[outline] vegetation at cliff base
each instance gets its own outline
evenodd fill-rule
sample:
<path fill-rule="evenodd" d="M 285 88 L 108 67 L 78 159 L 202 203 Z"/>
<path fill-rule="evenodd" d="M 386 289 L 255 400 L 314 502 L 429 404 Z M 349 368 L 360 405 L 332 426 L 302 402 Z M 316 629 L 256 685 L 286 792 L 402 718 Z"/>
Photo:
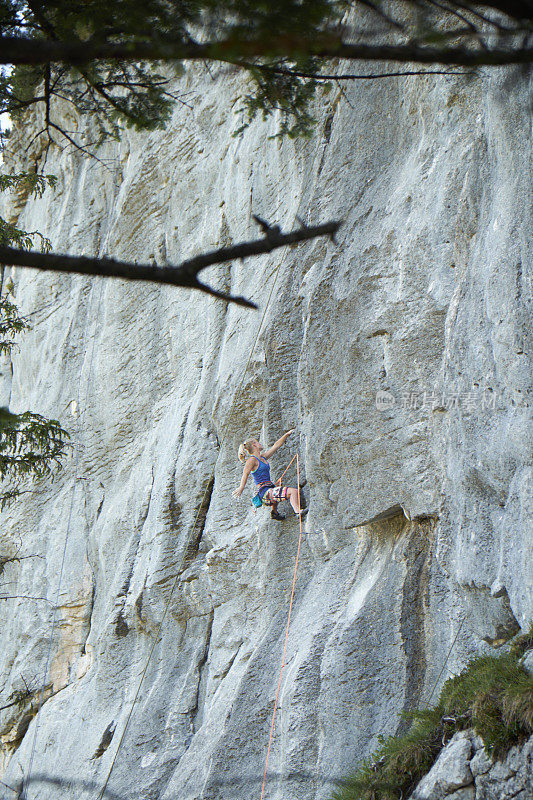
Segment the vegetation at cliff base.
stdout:
<path fill-rule="evenodd" d="M 449 679 L 445 683 L 436 706 L 410 713 L 412 724 L 410 730 L 402 736 L 382 738 L 380 749 L 361 764 L 354 776 L 343 781 L 334 795 L 334 800 L 397 800 L 408 797 L 422 778 L 431 768 L 443 747 L 457 731 L 472 728 L 483 740 L 487 753 L 495 758 L 502 758 L 511 747 L 521 742 L 533 733 L 533 676 L 526 671 L 521 663 L 524 653 L 533 648 L 533 626 L 529 632 L 515 639 L 508 652 L 496 656 L 486 655 L 473 659 L 460 674 Z"/>

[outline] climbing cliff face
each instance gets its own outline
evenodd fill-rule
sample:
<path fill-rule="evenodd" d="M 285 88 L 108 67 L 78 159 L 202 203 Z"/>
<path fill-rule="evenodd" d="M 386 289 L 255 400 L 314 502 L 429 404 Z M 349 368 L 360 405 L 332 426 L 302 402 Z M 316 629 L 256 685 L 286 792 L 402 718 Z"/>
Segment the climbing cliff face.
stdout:
<path fill-rule="evenodd" d="M 302 482 L 310 508 L 301 550 L 264 797 L 327 800 L 339 778 L 375 749 L 378 735 L 405 729 L 400 713 L 426 703 L 471 656 L 502 644 L 533 618 L 530 386 L 530 303 L 532 284 L 527 255 L 531 205 L 527 78 L 518 70 L 481 70 L 477 78 L 430 76 L 355 83 L 317 100 L 317 134 L 307 142 L 275 139 L 276 120 L 255 123 L 238 138 L 231 138 L 241 78 L 223 68 L 210 74 L 195 65 L 177 84 L 185 96 L 165 132 L 133 134 L 98 150 L 99 161 L 35 141 L 24 162 L 59 177 L 57 188 L 11 207 L 21 226 L 50 236 L 55 250 L 171 265 L 192 254 L 257 236 L 251 211 L 290 230 L 298 214 L 305 223 L 343 219 L 337 243 L 322 239 L 256 259 L 211 268 L 203 277 L 218 288 L 256 300 L 257 313 L 188 290 L 13 270 L 17 304 L 33 325 L 3 373 L 3 404 L 60 419 L 72 436 L 72 456 L 53 484 L 44 481 L 1 514 L 0 543 L 3 563 L 0 612 L 0 706 L 18 690 L 22 702 L 1 711 L 2 781 L 13 788 L 30 775 L 26 798 L 96 798 L 107 778 L 108 797 L 234 800 L 260 796 L 298 543 L 297 518 L 274 523 L 266 510 L 253 514 L 248 495 L 230 497 L 242 474 L 235 450 L 250 435 L 270 444 L 289 427 L 297 430 L 272 461 L 278 476 L 298 449 Z M 294 464 L 286 475 L 296 485 Z"/>

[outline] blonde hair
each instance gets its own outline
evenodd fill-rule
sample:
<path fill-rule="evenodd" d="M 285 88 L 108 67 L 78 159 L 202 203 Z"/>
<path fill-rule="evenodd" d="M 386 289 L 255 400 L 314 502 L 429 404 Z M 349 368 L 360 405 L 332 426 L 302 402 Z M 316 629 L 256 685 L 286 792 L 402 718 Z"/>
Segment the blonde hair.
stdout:
<path fill-rule="evenodd" d="M 254 455 L 250 450 L 250 445 L 256 440 L 250 439 L 244 442 L 239 446 L 238 453 L 238 458 L 241 463 L 245 463 L 247 459 Z"/>

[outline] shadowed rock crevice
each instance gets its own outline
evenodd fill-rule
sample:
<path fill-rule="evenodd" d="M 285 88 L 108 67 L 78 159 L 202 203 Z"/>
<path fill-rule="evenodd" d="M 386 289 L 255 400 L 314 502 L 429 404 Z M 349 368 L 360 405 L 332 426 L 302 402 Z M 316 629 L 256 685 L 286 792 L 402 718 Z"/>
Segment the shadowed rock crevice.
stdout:
<path fill-rule="evenodd" d="M 105 500 L 105 494 L 106 493 L 102 492 L 102 497 L 96 511 L 95 520 L 98 520 L 102 511 Z"/>
<path fill-rule="evenodd" d="M 95 760 L 101 757 L 107 749 L 112 741 L 115 730 L 116 724 L 114 720 L 107 726 L 104 732 L 101 739 L 100 743 L 91 759 Z"/>
<path fill-rule="evenodd" d="M 400 634 L 405 657 L 405 685 L 403 711 L 407 712 L 417 708 L 422 694 L 427 663 L 425 643 L 425 618 L 427 613 L 429 570 L 431 555 L 431 537 L 434 524 L 430 519 L 413 523 L 404 555 L 406 574 L 403 586 L 400 621 Z M 402 735 L 410 726 L 410 720 L 401 720 L 395 735 Z"/>
<path fill-rule="evenodd" d="M 87 614 L 88 620 L 86 628 L 86 632 L 81 648 L 81 655 L 87 655 L 86 645 L 90 634 L 92 624 L 94 607 L 95 607 L 96 589 L 96 585 L 93 578 L 93 582 L 91 596 L 90 600 Z"/>
<path fill-rule="evenodd" d="M 325 121 L 323 130 L 324 142 L 323 150 L 317 172 L 317 175 L 320 175 L 323 169 L 327 149 L 330 142 L 332 129 L 338 103 L 338 97 L 332 107 Z"/>
<path fill-rule="evenodd" d="M 203 535 L 207 515 L 211 502 L 215 480 L 213 474 L 202 487 L 202 492 L 200 506 L 195 519 L 195 525 L 190 539 L 188 542 L 183 558 L 182 565 L 182 571 L 189 567 L 198 555 L 200 542 Z"/>
<path fill-rule="evenodd" d="M 115 620 L 115 633 L 118 638 L 122 638 L 126 636 L 129 632 L 129 628 L 127 623 L 123 615 L 121 610 L 118 614 Z"/>
<path fill-rule="evenodd" d="M 503 645 L 519 632 L 520 626 L 512 610 L 508 593 L 506 587 L 502 586 L 497 590 L 493 590 L 488 586 L 482 584 L 476 585 L 471 584 L 460 587 L 466 592 L 466 606 L 468 610 L 470 623 L 479 638 L 496 648 Z"/>
<path fill-rule="evenodd" d="M 143 529 L 149 514 L 151 500 L 154 482 L 154 472 L 152 467 L 152 475 L 151 482 L 146 500 L 143 503 L 139 513 L 139 517 L 135 525 L 135 533 L 131 541 L 125 563 L 127 571 L 117 597 L 126 597 L 129 589 L 135 566 L 138 551 Z"/>
<path fill-rule="evenodd" d="M 365 521 L 358 523 L 358 527 L 364 525 L 369 525 L 390 520 L 396 517 L 400 517 L 406 521 L 407 517 L 403 508 L 400 504 L 395 504 Z"/>
<path fill-rule="evenodd" d="M 117 595 L 116 602 L 118 609 L 113 623 L 116 636 L 122 638 L 128 635 L 130 628 L 126 620 L 124 613 L 125 608 L 132 577 L 135 569 L 135 565 L 144 526 L 148 517 L 152 495 L 154 480 L 154 473 L 152 467 L 152 478 L 147 497 L 141 507 L 138 520 L 135 524 L 134 534 L 130 542 L 128 553 L 125 560 L 125 565 L 127 572 Z"/>
<path fill-rule="evenodd" d="M 203 652 L 197 666 L 198 674 L 198 686 L 196 696 L 195 704 L 191 711 L 191 728 L 194 734 L 198 729 L 202 723 L 208 673 L 206 668 L 211 640 L 214 617 L 214 611 L 211 611 L 208 616 L 204 647 Z"/>
<path fill-rule="evenodd" d="M 0 728 L 0 765 L 6 765 L 15 752 L 21 745 L 31 723 L 45 703 L 55 694 L 52 684 L 48 684 L 43 690 L 39 689 L 27 694 L 24 705 L 16 704 L 13 711 L 5 722 Z"/>
<path fill-rule="evenodd" d="M 172 530 L 177 530 L 180 522 L 182 511 L 182 507 L 177 500 L 176 493 L 176 469 L 175 467 L 168 489 L 168 502 L 164 513 L 165 520 Z"/>

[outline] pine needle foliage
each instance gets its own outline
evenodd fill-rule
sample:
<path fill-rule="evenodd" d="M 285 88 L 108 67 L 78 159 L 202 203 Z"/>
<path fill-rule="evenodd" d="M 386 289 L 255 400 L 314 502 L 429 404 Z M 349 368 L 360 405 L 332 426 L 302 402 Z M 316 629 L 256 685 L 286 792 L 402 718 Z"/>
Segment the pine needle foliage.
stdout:
<path fill-rule="evenodd" d="M 250 89 L 242 95 L 235 109 L 246 112 L 241 130 L 257 115 L 268 117 L 275 113 L 280 122 L 278 135 L 309 135 L 313 127 L 312 104 L 319 82 L 338 67 L 339 46 L 356 42 L 371 50 L 379 61 L 388 61 L 390 44 L 401 44 L 406 51 L 399 60 L 410 64 L 419 48 L 437 47 L 434 64 L 477 63 L 483 49 L 503 47 L 503 64 L 508 57 L 512 62 L 531 31 L 531 14 L 524 2 L 491 3 L 499 10 L 490 21 L 479 13 L 476 2 L 450 0 L 445 4 L 428 0 L 406 0 L 402 4 L 363 0 L 179 0 L 116 0 L 110 4 L 95 0 L 74 3 L 69 0 L 0 0 L 0 36 L 9 46 L 6 62 L 16 67 L 0 71 L 0 111 L 16 115 L 37 102 L 45 109 L 44 131 L 52 142 L 56 133 L 82 150 L 110 136 L 119 137 L 121 124 L 151 130 L 164 127 L 178 102 L 184 102 L 172 78 L 182 73 L 188 59 L 228 64 L 250 75 Z M 80 113 L 89 114 L 100 137 L 81 146 L 61 124 L 53 109 L 56 98 L 71 105 Z M 27 42 L 45 45 L 38 59 Z M 484 42 L 481 28 L 488 27 L 489 38 Z M 525 48 L 524 61 L 530 60 L 529 50 Z M 450 36 L 454 42 L 450 62 Z"/>
<path fill-rule="evenodd" d="M 0 510 L 21 495 L 23 485 L 28 479 L 33 480 L 56 474 L 62 467 L 62 463 L 67 453 L 69 434 L 61 426 L 59 421 L 28 411 L 16 415 L 3 406 L 0 410 Z"/>
<path fill-rule="evenodd" d="M 84 45 L 123 44 L 127 47 L 142 43 L 185 45 L 206 39 L 225 42 L 222 60 L 237 64 L 251 75 L 251 90 L 241 98 L 247 116 L 243 128 L 259 113 L 266 117 L 281 111 L 281 133 L 309 135 L 313 122 L 308 106 L 318 84 L 294 74 L 278 74 L 260 69 L 268 66 L 301 72 L 320 68 L 304 54 L 285 59 L 265 53 L 261 58 L 246 59 L 242 41 L 270 41 L 275 30 L 277 37 L 298 37 L 312 41 L 316 36 L 337 26 L 349 4 L 343 0 L 273 0 L 253 2 L 249 0 L 204 0 L 200 2 L 174 2 L 167 0 L 123 0 L 113 3 L 90 0 L 76 4 L 66 0 L 26 3 L 19 0 L 0 0 L 0 35 Z M 141 61 L 97 59 L 80 64 L 20 64 L 10 71 L 0 72 L 0 111 L 17 115 L 36 102 L 46 105 L 46 130 L 50 135 L 57 126 L 51 103 L 55 97 L 74 105 L 78 113 L 89 114 L 98 134 L 97 144 L 108 138 L 118 138 L 122 124 L 141 130 L 164 128 L 181 96 L 173 90 L 173 79 L 184 72 L 183 62 L 175 59 L 163 66 L 161 60 Z"/>
<path fill-rule="evenodd" d="M 21 495 L 23 484 L 27 481 L 53 475 L 60 469 L 67 452 L 69 435 L 56 419 L 50 419 L 28 410 L 18 415 L 3 406 L 0 410 L 0 509 Z M 11 295 L 14 289 L 11 279 L 7 283 L 7 290 L 0 298 L 0 355 L 10 357 L 17 343 L 17 337 L 30 329 L 27 319 L 20 315 Z M 9 175 L 0 175 L 0 190 L 17 190 L 41 196 L 47 187 L 54 187 L 57 178 L 31 173 Z M 25 232 L 0 217 L 0 244 L 28 249 L 33 248 L 36 236 L 43 251 L 50 250 L 51 242 L 38 232 Z"/>
<path fill-rule="evenodd" d="M 19 414 L 13 413 L 3 406 L 0 410 L 0 510 L 19 496 L 25 481 L 55 474 L 60 469 L 67 452 L 69 435 L 56 420 L 28 411 Z M 0 300 L 0 354 L 9 356 L 16 345 L 16 336 L 29 328 L 27 321 L 18 314 L 17 306 L 4 295 Z"/>
<path fill-rule="evenodd" d="M 54 187 L 57 182 L 57 176 L 32 173 L 9 174 L 0 174 L 0 191 L 8 190 L 22 192 L 28 195 L 34 193 L 40 198 L 47 187 Z M 8 246 L 28 250 L 33 248 L 37 238 L 42 252 L 48 252 L 51 248 L 51 241 L 37 231 L 28 232 L 18 228 L 0 216 L 0 246 Z"/>
<path fill-rule="evenodd" d="M 62 467 L 62 458 L 66 455 L 66 451 L 69 434 L 61 426 L 59 421 L 46 418 L 41 415 L 28 411 L 15 415 L 5 408 L 0 408 L 0 481 L 10 480 L 11 486 L 0 493 L 0 507 L 4 507 L 7 502 L 16 498 L 20 493 L 20 487 L 26 478 L 39 478 L 51 475 Z"/>
<path fill-rule="evenodd" d="M 444 685 L 436 706 L 404 715 L 413 720 L 411 727 L 406 734 L 396 737 L 381 737 L 379 750 L 361 763 L 356 774 L 341 782 L 332 800 L 400 800 L 409 796 L 422 778 L 431 768 L 443 747 L 457 731 L 472 727 L 483 740 L 487 753 L 495 758 L 502 758 L 511 747 L 533 734 L 533 677 L 524 668 L 521 662 L 524 653 L 533 648 L 533 625 L 529 632 L 516 638 L 507 652 L 497 656 L 482 656 L 471 661 L 460 674 L 449 679 Z"/>
<path fill-rule="evenodd" d="M 7 295 L 0 297 L 0 355 L 9 356 L 15 346 L 15 342 L 16 336 L 24 331 L 29 329 L 29 325 L 26 319 L 22 317 L 18 314 L 18 310 L 15 304 L 9 300 Z"/>

